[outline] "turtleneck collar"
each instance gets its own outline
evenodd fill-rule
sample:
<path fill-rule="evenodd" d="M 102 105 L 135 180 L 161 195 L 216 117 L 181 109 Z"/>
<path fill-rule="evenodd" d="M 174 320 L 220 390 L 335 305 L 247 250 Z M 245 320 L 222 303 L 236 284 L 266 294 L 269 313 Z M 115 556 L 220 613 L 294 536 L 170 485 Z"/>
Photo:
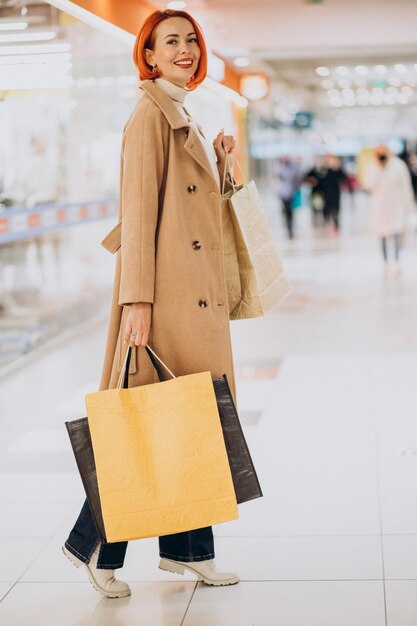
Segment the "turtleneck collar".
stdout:
<path fill-rule="evenodd" d="M 187 90 L 174 84 L 167 80 L 162 78 L 157 78 L 153 80 L 157 85 L 171 97 L 175 101 L 184 104 L 185 97 L 187 96 L 188 92 Z"/>

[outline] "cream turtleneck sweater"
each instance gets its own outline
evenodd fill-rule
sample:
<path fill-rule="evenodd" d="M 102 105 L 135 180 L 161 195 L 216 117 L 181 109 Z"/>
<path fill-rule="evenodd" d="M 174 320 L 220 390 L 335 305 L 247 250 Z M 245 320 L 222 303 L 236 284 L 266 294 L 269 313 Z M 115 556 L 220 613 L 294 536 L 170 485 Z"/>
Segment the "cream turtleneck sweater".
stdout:
<path fill-rule="evenodd" d="M 213 145 L 207 141 L 200 131 L 196 123 L 186 112 L 183 105 L 188 92 L 187 90 L 174 84 L 167 80 L 162 78 L 157 78 L 153 81 L 170 96 L 179 112 L 185 120 L 187 120 L 195 131 L 201 142 L 205 150 L 213 172 L 214 177 L 220 191 L 220 176 L 218 171 L 216 154 Z"/>

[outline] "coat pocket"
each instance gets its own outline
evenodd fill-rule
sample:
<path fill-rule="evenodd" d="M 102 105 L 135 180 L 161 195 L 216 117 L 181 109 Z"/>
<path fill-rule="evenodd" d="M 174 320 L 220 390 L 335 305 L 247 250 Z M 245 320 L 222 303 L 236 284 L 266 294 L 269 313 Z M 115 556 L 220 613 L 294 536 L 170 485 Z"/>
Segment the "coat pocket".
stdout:
<path fill-rule="evenodd" d="M 119 221 L 117 225 L 110 231 L 102 241 L 101 244 L 103 247 L 113 254 L 117 252 L 121 245 L 121 235 L 122 221 Z"/>

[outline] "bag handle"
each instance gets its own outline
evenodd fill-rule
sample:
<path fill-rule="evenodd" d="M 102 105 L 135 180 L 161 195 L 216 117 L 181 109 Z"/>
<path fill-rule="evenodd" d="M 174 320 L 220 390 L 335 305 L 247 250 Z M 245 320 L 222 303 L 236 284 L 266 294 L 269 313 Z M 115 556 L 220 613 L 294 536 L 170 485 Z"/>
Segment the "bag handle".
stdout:
<path fill-rule="evenodd" d="M 221 195 L 223 196 L 224 194 L 226 178 L 227 173 L 230 173 L 230 159 L 229 152 L 226 152 L 226 156 L 225 163 L 222 180 L 222 186 Z M 238 168 L 243 180 L 244 180 L 243 170 L 242 169 L 239 162 L 235 156 L 235 163 L 237 164 Z M 237 187 L 234 180 L 233 176 L 230 174 L 231 182 L 233 188 L 233 192 L 235 193 Z"/>
<path fill-rule="evenodd" d="M 118 389 L 122 388 L 122 382 L 123 384 L 123 388 L 128 388 L 128 379 L 130 362 L 131 354 L 131 347 L 130 345 L 126 351 L 125 358 L 121 370 L 117 384 L 116 388 Z M 173 378 L 177 378 L 174 374 L 156 353 L 152 349 L 149 345 L 146 345 L 145 348 L 152 363 L 154 367 L 158 374 L 158 377 L 161 382 L 164 380 L 162 374 L 160 367 L 157 360 L 160 362 Z"/>

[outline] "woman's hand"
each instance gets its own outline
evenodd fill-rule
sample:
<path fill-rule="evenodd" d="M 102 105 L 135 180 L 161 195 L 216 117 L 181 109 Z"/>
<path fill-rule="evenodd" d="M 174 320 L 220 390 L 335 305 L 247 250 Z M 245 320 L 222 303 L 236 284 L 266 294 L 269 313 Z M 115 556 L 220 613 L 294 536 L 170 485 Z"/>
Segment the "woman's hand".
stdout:
<path fill-rule="evenodd" d="M 213 141 L 213 146 L 215 150 L 217 158 L 218 166 L 219 171 L 222 171 L 224 167 L 226 159 L 226 154 L 229 153 L 229 163 L 232 168 L 234 161 L 233 149 L 235 148 L 236 142 L 233 136 L 224 134 L 224 130 L 223 128 Z"/>
<path fill-rule="evenodd" d="M 148 341 L 151 326 L 152 308 L 152 303 L 134 303 L 129 305 L 129 310 L 125 326 L 124 339 L 125 343 L 128 342 L 131 347 L 138 346 L 146 346 Z M 132 333 L 136 333 L 136 335 L 132 335 Z"/>

